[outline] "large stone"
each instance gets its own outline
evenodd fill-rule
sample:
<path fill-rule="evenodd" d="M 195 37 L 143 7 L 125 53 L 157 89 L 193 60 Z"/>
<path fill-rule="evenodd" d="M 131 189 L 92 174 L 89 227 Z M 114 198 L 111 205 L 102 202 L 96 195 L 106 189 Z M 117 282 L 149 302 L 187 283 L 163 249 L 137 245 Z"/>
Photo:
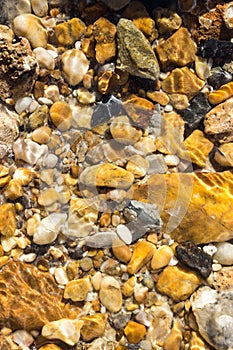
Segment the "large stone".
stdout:
<path fill-rule="evenodd" d="M 134 198 L 138 200 L 145 199 L 149 202 L 157 205 L 161 215 L 164 225 L 164 230 L 169 233 L 174 240 L 181 242 L 192 240 L 197 244 L 203 243 L 227 241 L 233 238 L 233 220 L 232 216 L 233 202 L 232 190 L 233 182 L 233 175 L 231 171 L 226 171 L 219 173 L 185 173 L 155 174 L 150 177 L 145 184 L 134 186 Z"/>
<path fill-rule="evenodd" d="M 171 36 L 168 39 L 161 43 L 156 47 L 156 51 L 158 55 L 161 65 L 163 69 L 171 69 L 177 67 L 182 67 L 189 64 L 195 60 L 196 46 L 194 42 L 191 38 L 189 34 L 187 28 L 181 27 Z"/>
<path fill-rule="evenodd" d="M 233 141 L 233 117 L 232 113 L 233 103 L 233 98 L 229 98 L 229 99 L 222 103 L 218 105 L 207 113 L 204 120 L 205 131 L 207 134 L 215 137 L 222 142 L 228 142 Z"/>
<path fill-rule="evenodd" d="M 66 306 L 62 302 L 62 291 L 56 284 L 50 273 L 42 272 L 32 265 L 21 262 L 15 262 L 11 260 L 4 266 L 0 272 L 0 323 L 1 327 L 9 327 L 13 329 L 38 330 L 46 323 L 63 318 L 63 317 L 74 318 L 77 316 L 77 312 L 72 312 L 68 303 Z"/>
<path fill-rule="evenodd" d="M 161 293 L 171 297 L 174 301 L 178 302 L 186 299 L 202 284 L 202 279 L 195 273 L 189 270 L 187 270 L 177 266 L 167 266 L 162 272 L 159 276 L 158 281 L 156 285 L 156 289 Z"/>
<path fill-rule="evenodd" d="M 160 71 L 158 62 L 151 46 L 149 42 L 139 29 L 135 25 L 132 21 L 124 18 L 121 18 L 118 23 L 117 27 L 118 47 L 118 56 L 117 67 L 122 70 L 125 70 L 132 75 L 137 76 L 148 79 L 157 80 L 159 76 Z"/>
<path fill-rule="evenodd" d="M 90 186 L 97 187 L 95 186 L 105 187 L 109 187 L 121 189 L 127 189 L 133 184 L 134 178 L 133 174 L 126 170 L 120 167 L 113 164 L 107 163 L 100 164 L 88 167 L 81 173 L 80 178 L 80 182 L 86 186 Z"/>
<path fill-rule="evenodd" d="M 181 68 L 177 68 L 171 71 L 167 78 L 165 78 L 162 82 L 162 88 L 165 92 L 173 94 L 174 93 L 178 93 L 187 95 L 190 100 L 193 97 L 198 94 L 198 92 L 202 89 L 205 84 L 205 82 L 197 77 L 189 68 L 185 67 Z"/>
<path fill-rule="evenodd" d="M 233 296 L 233 292 L 229 291 L 224 291 L 220 292 L 206 286 L 199 289 L 191 298 L 191 305 L 198 325 L 199 331 L 204 339 L 212 346 L 217 350 L 232 350 L 233 338 L 232 328 L 233 326 L 233 304 L 232 300 Z"/>

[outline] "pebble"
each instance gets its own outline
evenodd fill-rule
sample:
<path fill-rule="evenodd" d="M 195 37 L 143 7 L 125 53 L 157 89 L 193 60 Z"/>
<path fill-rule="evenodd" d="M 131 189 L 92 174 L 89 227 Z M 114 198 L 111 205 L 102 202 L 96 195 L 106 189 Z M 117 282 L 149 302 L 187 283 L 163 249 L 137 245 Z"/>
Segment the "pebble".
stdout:
<path fill-rule="evenodd" d="M 54 102 L 50 109 L 50 116 L 51 120 L 53 123 L 59 130 L 63 131 L 67 130 L 71 127 L 72 115 L 72 110 L 68 103 L 60 101 L 55 101 L 57 102 Z"/>
<path fill-rule="evenodd" d="M 31 0 L 31 3 L 32 9 L 36 16 L 41 17 L 45 17 L 47 15 L 48 9 L 48 1 L 46 0 Z"/>
<path fill-rule="evenodd" d="M 43 245 L 51 243 L 56 239 L 58 234 L 61 227 L 65 222 L 67 218 L 67 215 L 62 213 L 53 213 L 51 214 L 50 214 L 45 218 L 41 220 L 38 226 L 36 224 L 36 229 L 33 233 L 33 242 L 39 245 Z"/>
<path fill-rule="evenodd" d="M 178 30 L 182 23 L 182 19 L 177 13 L 172 10 L 168 8 L 158 7 L 153 12 L 158 29 L 159 33 L 162 34 L 167 34 L 171 33 L 176 30 Z"/>
<path fill-rule="evenodd" d="M 43 326 L 42 331 L 42 336 L 46 338 L 47 339 L 59 339 L 65 343 L 71 346 L 75 345 L 79 340 L 80 336 L 80 330 L 82 327 L 84 323 L 82 320 L 77 320 L 66 319 L 64 318 L 57 321 L 53 321 L 48 323 Z"/>
<path fill-rule="evenodd" d="M 93 262 L 91 258 L 87 257 L 85 257 L 81 259 L 80 262 L 80 266 L 82 270 L 86 272 L 90 270 L 93 266 Z"/>
<path fill-rule="evenodd" d="M 102 280 L 100 289 L 99 294 L 99 298 L 101 302 L 108 310 L 109 311 L 114 313 L 120 311 L 122 304 L 122 295 L 120 285 L 119 283 L 114 277 L 110 276 L 104 276 Z"/>
<path fill-rule="evenodd" d="M 83 80 L 84 76 L 88 71 L 89 67 L 89 62 L 87 58 L 84 53 L 80 50 L 76 49 L 72 49 L 65 51 L 62 55 L 61 62 L 62 60 L 62 71 L 64 78 L 69 85 L 74 86 L 78 84 Z"/>
<path fill-rule="evenodd" d="M 14 143 L 13 148 L 14 154 L 16 159 L 20 159 L 31 165 L 32 165 L 36 164 L 38 160 L 47 150 L 47 146 L 43 145 L 39 145 L 39 144 L 29 139 L 26 139 L 18 138 L 16 142 Z"/>
<path fill-rule="evenodd" d="M 169 98 L 167 94 L 165 92 L 161 91 L 147 91 L 146 96 L 154 102 L 158 103 L 163 106 L 166 106 L 169 102 Z"/>
<path fill-rule="evenodd" d="M 18 99 L 17 100 L 15 103 L 15 109 L 18 114 L 20 114 L 25 111 L 28 111 L 33 100 L 31 97 L 24 96 L 26 97 L 22 97 Z"/>
<path fill-rule="evenodd" d="M 173 167 L 178 165 L 180 161 L 181 160 L 177 157 L 179 156 L 173 155 L 165 155 L 164 160 L 167 166 L 169 166 Z"/>
<path fill-rule="evenodd" d="M 84 323 L 81 329 L 81 336 L 83 341 L 87 341 L 88 342 L 96 338 L 102 337 L 104 334 L 106 327 L 107 316 L 103 314 L 99 313 L 97 314 L 84 316 L 80 319 L 85 322 Z"/>
<path fill-rule="evenodd" d="M 231 143 L 226 143 L 219 146 L 214 156 L 215 161 L 222 166 L 227 167 L 233 167 L 233 142 Z"/>
<path fill-rule="evenodd" d="M 134 291 L 134 289 L 136 285 L 137 278 L 134 276 L 130 278 L 123 284 L 122 289 L 122 293 L 125 297 L 129 297 L 133 295 Z"/>
<path fill-rule="evenodd" d="M 230 82 L 231 82 L 232 78 L 232 74 L 223 69 L 219 67 L 216 67 L 211 70 L 211 74 L 207 80 L 208 84 L 212 86 L 215 90 L 218 90 L 221 86 Z"/>
<path fill-rule="evenodd" d="M 138 242 L 134 245 L 133 252 L 132 256 L 129 262 L 127 267 L 127 271 L 131 274 L 135 274 L 136 273 L 145 265 L 150 261 L 156 250 L 156 249 L 155 245 L 149 242 L 143 240 Z"/>
<path fill-rule="evenodd" d="M 139 141 L 134 144 L 135 149 L 143 153 L 145 156 L 154 153 L 156 151 L 156 147 L 154 138 L 149 136 L 144 136 L 146 137 L 141 137 Z"/>
<path fill-rule="evenodd" d="M 182 327 L 180 321 L 176 320 L 174 320 L 173 326 L 171 331 L 170 333 L 165 340 L 163 347 L 164 347 L 164 350 L 178 350 L 180 349 L 183 337 L 182 332 Z"/>
<path fill-rule="evenodd" d="M 70 299 L 73 301 L 84 301 L 87 297 L 88 293 L 91 289 L 91 286 L 90 279 L 87 277 L 83 278 L 77 279 L 76 280 L 70 281 L 67 283 L 64 291 L 64 298 L 66 299 Z"/>
<path fill-rule="evenodd" d="M 142 131 L 137 129 L 131 125 L 128 117 L 126 116 L 120 116 L 114 118 L 110 126 L 110 131 L 112 136 L 117 142 L 128 145 L 132 145 L 136 143 L 141 137 L 142 135 Z"/>
<path fill-rule="evenodd" d="M 217 251 L 213 256 L 213 259 L 217 260 L 218 262 L 219 263 L 223 265 L 232 265 L 233 263 L 233 244 L 226 242 L 216 243 Z"/>
<path fill-rule="evenodd" d="M 49 142 L 51 133 L 52 132 L 50 128 L 46 126 L 41 126 L 33 131 L 31 135 L 32 140 L 40 144 L 47 144 Z"/>
<path fill-rule="evenodd" d="M 141 31 L 137 28 L 133 22 L 125 18 L 121 18 L 118 23 L 117 27 L 118 47 L 118 55 L 117 68 L 121 70 L 125 70 L 132 75 L 154 80 L 158 79 L 160 71 L 159 66 L 157 59 L 149 42 L 145 38 Z"/>
<path fill-rule="evenodd" d="M 209 77 L 211 73 L 211 70 L 209 65 L 207 59 L 203 58 L 199 56 L 196 56 L 195 59 L 195 70 L 197 74 L 198 77 L 203 80 L 207 80 Z"/>
<path fill-rule="evenodd" d="M 53 70 L 55 67 L 55 60 L 54 58 L 45 48 L 41 47 L 36 47 L 33 51 L 36 57 L 36 59 L 40 67 L 41 68 L 45 68 L 49 70 Z"/>
<path fill-rule="evenodd" d="M 56 281 L 59 285 L 67 285 L 68 281 L 69 282 L 67 274 L 65 268 L 61 267 L 57 267 L 59 268 L 56 268 L 54 273 L 54 277 Z"/>
<path fill-rule="evenodd" d="M 80 103 L 86 105 L 84 104 L 90 105 L 88 104 L 93 104 L 96 100 L 95 94 L 90 92 L 85 88 L 81 88 L 83 87 L 76 89 L 77 97 L 77 99 Z"/>
<path fill-rule="evenodd" d="M 42 22 L 40 18 L 32 14 L 27 13 L 17 16 L 13 21 L 13 30 L 15 34 L 15 35 L 20 36 L 26 37 L 30 43 L 33 48 L 40 47 L 45 48 L 47 44 L 48 36 L 48 35 L 47 31 Z"/>
<path fill-rule="evenodd" d="M 126 225 L 120 224 L 116 227 L 116 231 L 119 237 L 123 242 L 127 244 L 131 244 L 132 240 L 132 235 L 129 229 L 128 229 Z"/>
<path fill-rule="evenodd" d="M 59 101 L 60 93 L 59 94 L 59 89 L 57 85 L 52 85 L 54 84 L 47 86 L 44 90 L 44 97 L 54 102 L 55 102 Z"/>
<path fill-rule="evenodd" d="M 86 26 L 84 22 L 81 19 L 77 18 L 71 18 L 73 19 L 67 21 L 56 25 L 54 29 L 57 40 L 60 46 L 69 46 L 73 45 L 76 41 L 81 39 L 81 38 L 84 34 L 86 30 Z"/>
<path fill-rule="evenodd" d="M 176 94 L 172 93 L 174 94 L 169 94 L 170 102 L 173 106 L 175 109 L 180 110 L 185 110 L 189 105 L 189 101 L 187 96 L 182 94 Z"/>
<path fill-rule="evenodd" d="M 168 265 L 170 261 L 174 254 L 174 253 L 171 247 L 164 245 L 160 247 L 159 247 L 154 254 L 151 261 L 151 268 L 154 270 L 162 268 Z"/>
<path fill-rule="evenodd" d="M 195 274 L 191 271 L 189 271 L 177 266 L 167 266 L 160 274 L 156 285 L 156 289 L 161 293 L 167 295 L 175 301 L 178 302 L 186 299 L 202 284 L 202 279 Z"/>
<path fill-rule="evenodd" d="M 101 163 L 103 164 L 94 165 L 86 168 L 80 175 L 79 179 L 81 183 L 87 186 L 93 186 L 108 187 L 120 189 L 127 189 L 133 184 L 134 178 L 133 174 L 126 170 L 120 167 L 110 163 Z"/>
<path fill-rule="evenodd" d="M 15 200 L 23 196 L 24 192 L 21 184 L 18 180 L 14 179 L 13 179 L 9 181 L 9 182 L 4 190 L 4 195 L 6 199 L 11 200 Z"/>
<path fill-rule="evenodd" d="M 220 87 L 217 91 L 212 92 L 208 95 L 208 99 L 211 104 L 214 105 L 224 102 L 224 101 L 233 96 L 233 82 L 230 82 L 226 84 L 221 86 Z"/>
<path fill-rule="evenodd" d="M 120 261 L 124 263 L 128 263 L 131 258 L 132 254 L 130 249 L 123 241 L 121 245 L 120 243 L 119 245 L 114 242 L 113 241 L 112 249 L 114 256 Z"/>
<path fill-rule="evenodd" d="M 140 342 L 144 337 L 146 333 L 146 327 L 143 325 L 137 322 L 131 321 L 129 321 L 124 329 L 124 332 L 128 341 L 132 344 L 136 344 Z"/>
<path fill-rule="evenodd" d="M 49 206 L 51 205 L 58 200 L 58 196 L 59 196 L 57 191 L 56 190 L 52 188 L 48 188 L 47 190 L 41 191 L 38 197 L 38 201 L 39 205 L 44 206 Z"/>
<path fill-rule="evenodd" d="M 43 345 L 43 346 L 38 349 L 40 350 L 61 350 L 63 349 L 59 346 L 55 344 L 49 343 L 50 344 Z"/>
<path fill-rule="evenodd" d="M 58 161 L 58 157 L 54 154 L 50 153 L 46 155 L 43 160 L 43 166 L 47 167 L 48 168 L 52 168 L 52 170 L 56 166 Z"/>
<path fill-rule="evenodd" d="M 32 114 L 31 113 L 28 119 L 28 126 L 30 130 L 34 130 L 39 127 L 43 125 L 47 120 L 49 110 L 47 105 L 41 105 L 43 106 L 39 106 Z"/>
<path fill-rule="evenodd" d="M 223 18 L 226 26 L 231 29 L 233 28 L 233 2 L 229 2 L 228 4 L 225 4 L 223 15 Z"/>
<path fill-rule="evenodd" d="M 146 155 L 146 159 L 149 163 L 148 175 L 159 173 L 160 174 L 165 174 L 167 171 L 168 170 L 167 165 L 165 161 L 165 157 L 163 155 L 159 154 L 152 154 L 147 156 Z"/>
<path fill-rule="evenodd" d="M 24 330 L 18 330 L 13 333 L 13 338 L 14 342 L 20 346 L 24 347 L 28 347 L 32 344 L 34 340 L 31 334 L 28 332 Z"/>
<path fill-rule="evenodd" d="M 149 169 L 149 164 L 148 160 L 141 156 L 142 155 L 135 155 L 131 156 L 128 160 L 126 167 L 126 170 L 130 171 L 133 174 L 135 178 L 140 178 L 145 176 Z"/>

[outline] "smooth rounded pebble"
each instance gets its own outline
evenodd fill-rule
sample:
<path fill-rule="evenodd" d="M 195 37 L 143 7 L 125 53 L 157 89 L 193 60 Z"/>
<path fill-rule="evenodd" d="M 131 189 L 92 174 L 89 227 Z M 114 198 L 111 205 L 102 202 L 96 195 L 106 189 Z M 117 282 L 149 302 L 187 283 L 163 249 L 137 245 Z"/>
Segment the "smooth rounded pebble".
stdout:
<path fill-rule="evenodd" d="M 80 50 L 76 49 L 71 49 L 62 54 L 62 70 L 64 78 L 67 82 L 69 85 L 74 86 L 78 84 L 82 81 L 84 76 L 87 72 L 89 68 L 89 62 L 87 58 L 84 53 Z"/>
<path fill-rule="evenodd" d="M 126 225 L 120 224 L 116 227 L 116 231 L 120 239 L 127 244 L 131 244 L 132 240 L 132 235 L 130 231 Z"/>
<path fill-rule="evenodd" d="M 53 70 L 55 67 L 55 61 L 54 57 L 44 48 L 42 47 L 38 47 L 33 50 L 34 54 L 35 52 L 36 58 L 38 63 L 41 68 L 45 68 L 49 70 Z"/>
<path fill-rule="evenodd" d="M 32 9 L 36 16 L 43 17 L 47 15 L 48 9 L 48 1 L 46 0 L 31 0 L 31 3 Z"/>
<path fill-rule="evenodd" d="M 219 243 L 215 246 L 217 247 L 217 252 L 213 255 L 213 259 L 217 260 L 220 264 L 225 265 L 232 265 L 233 263 L 233 244 L 231 244 L 227 242 L 221 242 L 223 243 Z"/>
<path fill-rule="evenodd" d="M 103 305 L 111 312 L 117 312 L 121 309 L 122 301 L 122 295 L 119 283 L 114 277 L 110 276 L 105 276 L 102 281 L 101 284 L 99 295 L 100 300 Z"/>
<path fill-rule="evenodd" d="M 50 117 L 53 123 L 56 127 L 62 131 L 68 130 L 70 128 L 72 119 L 72 110 L 68 103 L 60 101 L 57 101 L 51 106 L 50 111 Z"/>

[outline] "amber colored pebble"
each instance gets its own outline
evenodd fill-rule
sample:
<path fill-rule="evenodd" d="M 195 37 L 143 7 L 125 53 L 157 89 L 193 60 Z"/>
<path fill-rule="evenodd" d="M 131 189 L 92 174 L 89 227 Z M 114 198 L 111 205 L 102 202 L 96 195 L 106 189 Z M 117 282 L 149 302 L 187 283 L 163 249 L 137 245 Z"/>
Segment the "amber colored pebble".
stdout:
<path fill-rule="evenodd" d="M 233 82 L 229 82 L 229 83 L 222 85 L 218 90 L 213 92 L 208 95 L 208 100 L 211 104 L 215 105 L 220 103 L 233 96 Z"/>
<path fill-rule="evenodd" d="M 129 321 L 127 325 L 124 330 L 124 332 L 126 336 L 128 341 L 133 344 L 137 344 L 138 343 L 142 340 L 146 333 L 146 327 L 143 325 L 133 321 Z"/>
<path fill-rule="evenodd" d="M 39 348 L 39 350 L 62 350 L 62 348 L 55 344 L 46 344 Z"/>
<path fill-rule="evenodd" d="M 62 23 L 56 25 L 55 30 L 55 34 L 58 41 L 60 45 L 66 46 L 73 45 L 75 41 L 80 40 L 80 39 L 85 32 L 86 28 L 85 24 L 81 19 L 77 18 L 72 18 L 72 19 L 66 22 Z"/>
<path fill-rule="evenodd" d="M 62 131 L 64 131 L 70 128 L 71 124 L 72 115 L 72 111 L 71 108 L 68 103 L 60 101 L 56 101 L 51 107 L 50 110 L 50 116 L 53 123 L 56 127 Z"/>

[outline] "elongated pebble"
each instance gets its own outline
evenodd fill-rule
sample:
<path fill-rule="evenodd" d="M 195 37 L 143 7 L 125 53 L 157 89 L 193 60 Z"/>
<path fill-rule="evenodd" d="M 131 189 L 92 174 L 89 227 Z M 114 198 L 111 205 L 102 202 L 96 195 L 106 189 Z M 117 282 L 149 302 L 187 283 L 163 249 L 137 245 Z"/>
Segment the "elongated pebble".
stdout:
<path fill-rule="evenodd" d="M 84 76 L 87 72 L 89 68 L 89 62 L 87 58 L 84 53 L 80 50 L 76 49 L 71 49 L 62 54 L 62 70 L 64 78 L 67 82 L 69 85 L 74 86 L 78 84 L 82 81 Z"/>
<path fill-rule="evenodd" d="M 132 240 L 132 235 L 130 231 L 127 227 L 126 225 L 120 224 L 116 227 L 116 231 L 120 239 L 127 244 L 131 244 Z"/>

